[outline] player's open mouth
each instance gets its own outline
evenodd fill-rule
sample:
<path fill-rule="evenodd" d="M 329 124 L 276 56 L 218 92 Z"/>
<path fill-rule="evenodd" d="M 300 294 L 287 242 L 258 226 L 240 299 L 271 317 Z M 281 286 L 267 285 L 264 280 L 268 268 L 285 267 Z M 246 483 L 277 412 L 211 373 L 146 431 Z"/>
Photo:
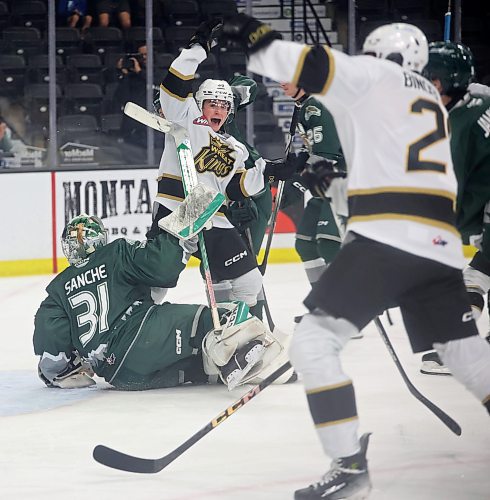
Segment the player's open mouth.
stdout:
<path fill-rule="evenodd" d="M 217 118 L 211 118 L 211 123 L 216 125 L 220 125 L 221 123 L 221 119 Z"/>

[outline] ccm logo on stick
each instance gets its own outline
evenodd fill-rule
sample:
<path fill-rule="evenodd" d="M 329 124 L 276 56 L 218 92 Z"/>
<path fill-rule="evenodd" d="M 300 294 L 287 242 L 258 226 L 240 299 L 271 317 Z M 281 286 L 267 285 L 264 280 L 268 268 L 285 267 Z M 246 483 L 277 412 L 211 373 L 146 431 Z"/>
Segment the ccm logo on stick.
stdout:
<path fill-rule="evenodd" d="M 227 267 L 240 260 L 249 254 L 247 252 L 246 250 L 242 252 L 225 261 L 224 263 L 225 267 Z"/>

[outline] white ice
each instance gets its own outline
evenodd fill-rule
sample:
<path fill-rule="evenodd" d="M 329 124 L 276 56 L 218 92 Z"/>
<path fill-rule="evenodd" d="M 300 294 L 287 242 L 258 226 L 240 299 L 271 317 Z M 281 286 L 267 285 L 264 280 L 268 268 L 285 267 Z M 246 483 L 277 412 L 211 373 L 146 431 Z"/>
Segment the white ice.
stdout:
<path fill-rule="evenodd" d="M 161 472 L 154 475 L 137 475 L 106 468 L 91 459 L 94 445 L 104 444 L 125 452 L 144 457 L 159 457 L 167 454 L 206 424 L 245 392 L 243 386 L 229 393 L 222 387 L 190 387 L 130 393 L 99 388 L 68 391 L 46 389 L 37 377 L 31 339 L 34 313 L 45 294 L 44 288 L 53 276 L 0 278 L 0 499 L 71 500 L 98 498 L 106 500 L 242 500 L 281 500 L 293 498 L 293 491 L 319 479 L 328 468 L 329 461 L 323 454 L 313 428 L 300 382 L 290 385 L 269 387 Z M 363 339 L 350 341 L 343 356 L 345 369 L 355 382 L 361 430 L 373 432 L 368 454 L 373 487 L 371 498 L 378 500 L 490 500 L 490 433 L 489 418 L 483 407 L 450 377 L 425 376 L 419 373 L 420 357 L 411 353 L 398 310 L 393 310 L 394 326 L 385 326 L 410 379 L 421 392 L 455 419 L 464 430 L 461 438 L 455 435 L 408 392 L 374 326 L 368 325 Z M 294 316 L 303 312 L 302 300 L 308 289 L 302 266 L 295 264 L 269 266 L 266 278 L 266 290 L 275 320 L 281 328 L 292 331 Z M 177 288 L 169 297 L 176 302 L 201 302 L 205 300 L 196 268 L 185 271 Z M 486 314 L 478 323 L 483 334 L 489 326 Z"/>

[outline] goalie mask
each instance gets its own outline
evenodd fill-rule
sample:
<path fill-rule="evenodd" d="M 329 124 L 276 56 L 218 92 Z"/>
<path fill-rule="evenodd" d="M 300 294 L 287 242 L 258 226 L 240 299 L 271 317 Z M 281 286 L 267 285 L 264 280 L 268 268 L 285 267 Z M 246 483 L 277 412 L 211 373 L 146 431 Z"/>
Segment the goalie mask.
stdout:
<path fill-rule="evenodd" d="M 87 257 L 96 250 L 96 248 L 107 244 L 107 231 L 102 222 L 98 217 L 81 214 L 69 221 L 62 233 L 61 242 L 63 253 L 71 265 L 76 264 Z"/>
<path fill-rule="evenodd" d="M 429 62 L 424 70 L 423 75 L 430 80 L 440 80 L 444 95 L 450 95 L 460 93 L 464 93 L 469 85 L 475 79 L 475 73 L 473 56 L 469 48 L 460 43 L 446 42 L 434 42 L 429 45 Z"/>
<path fill-rule="evenodd" d="M 203 112 L 203 104 L 205 100 L 210 100 L 223 101 L 229 103 L 228 113 L 233 113 L 234 96 L 230 86 L 225 80 L 220 80 L 206 79 L 200 86 L 196 93 L 195 98 L 200 111 Z"/>
<path fill-rule="evenodd" d="M 427 39 L 423 32 L 417 27 L 413 25 L 404 23 L 392 23 L 378 28 L 371 32 L 366 38 L 363 45 L 362 53 L 373 55 L 378 58 L 390 60 L 399 64 L 405 69 L 421 73 L 428 61 L 428 44 Z"/>

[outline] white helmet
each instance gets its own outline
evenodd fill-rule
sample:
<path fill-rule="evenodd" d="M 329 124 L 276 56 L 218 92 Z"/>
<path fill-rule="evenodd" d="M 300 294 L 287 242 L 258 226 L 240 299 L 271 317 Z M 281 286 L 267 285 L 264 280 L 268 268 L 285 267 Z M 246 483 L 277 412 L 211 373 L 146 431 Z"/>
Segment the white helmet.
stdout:
<path fill-rule="evenodd" d="M 206 79 L 200 86 L 195 95 L 195 98 L 200 111 L 202 112 L 203 102 L 211 99 L 222 100 L 230 103 L 230 114 L 233 110 L 234 96 L 230 86 L 225 80 L 220 80 Z"/>
<path fill-rule="evenodd" d="M 427 39 L 423 32 L 417 27 L 413 25 L 404 23 L 393 23 L 379 27 L 370 33 L 365 39 L 362 50 L 363 54 L 372 54 L 379 58 L 391 60 L 399 64 L 405 69 L 412 70 L 420 73 L 426 65 L 428 61 L 428 44 Z"/>

